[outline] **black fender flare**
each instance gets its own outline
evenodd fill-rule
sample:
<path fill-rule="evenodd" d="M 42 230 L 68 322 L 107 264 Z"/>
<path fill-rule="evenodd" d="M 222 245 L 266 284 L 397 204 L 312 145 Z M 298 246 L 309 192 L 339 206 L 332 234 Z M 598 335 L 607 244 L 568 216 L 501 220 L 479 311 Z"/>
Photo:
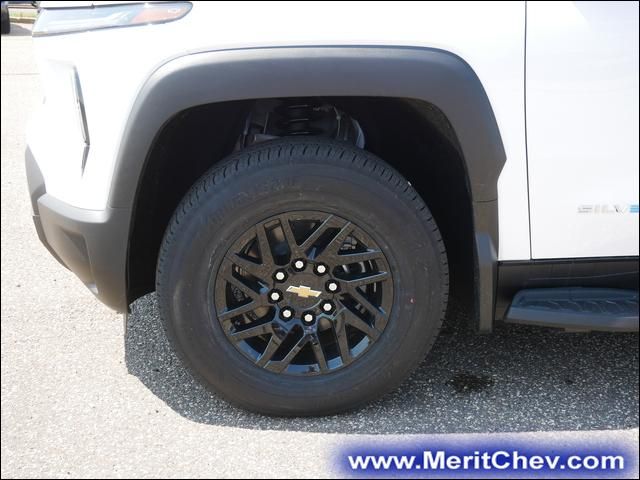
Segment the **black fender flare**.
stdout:
<path fill-rule="evenodd" d="M 282 97 L 315 96 L 371 96 L 407 98 L 429 102 L 439 108 L 448 119 L 456 134 L 467 170 L 474 219 L 478 315 L 480 330 L 490 330 L 493 319 L 496 283 L 498 236 L 497 183 L 506 158 L 499 130 L 486 92 L 474 71 L 462 58 L 449 52 L 430 48 L 339 46 L 320 46 L 219 50 L 186 55 L 165 63 L 154 72 L 140 90 L 127 122 L 116 161 L 109 203 L 110 207 L 133 209 L 139 181 L 155 139 L 165 123 L 178 113 L 194 106 L 236 100 Z"/>

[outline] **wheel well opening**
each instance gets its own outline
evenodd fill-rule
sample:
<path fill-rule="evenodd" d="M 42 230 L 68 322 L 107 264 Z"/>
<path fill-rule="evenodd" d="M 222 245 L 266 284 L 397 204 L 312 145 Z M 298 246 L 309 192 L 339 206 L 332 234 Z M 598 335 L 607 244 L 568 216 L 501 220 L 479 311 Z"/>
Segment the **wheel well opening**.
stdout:
<path fill-rule="evenodd" d="M 450 271 L 450 314 L 452 308 L 469 310 L 473 306 L 474 289 L 473 219 L 468 177 L 461 151 L 454 132 L 445 115 L 434 105 L 414 99 L 375 97 L 326 97 L 321 99 L 322 104 L 334 106 L 358 122 L 364 134 L 364 148 L 388 162 L 410 181 L 429 207 L 440 229 L 447 249 Z M 128 297 L 129 303 L 155 289 L 156 261 L 166 226 L 179 203 L 191 186 L 210 168 L 238 148 L 238 141 L 246 130 L 246 119 L 256 105 L 256 100 L 241 100 L 193 107 L 174 116 L 161 129 L 150 151 L 139 184 L 133 214 L 128 257 Z"/>

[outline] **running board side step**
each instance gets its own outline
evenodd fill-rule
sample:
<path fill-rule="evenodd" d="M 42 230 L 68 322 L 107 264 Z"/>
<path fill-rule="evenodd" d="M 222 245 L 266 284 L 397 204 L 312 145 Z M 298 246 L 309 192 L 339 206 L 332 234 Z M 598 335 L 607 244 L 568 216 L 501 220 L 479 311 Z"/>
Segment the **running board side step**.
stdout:
<path fill-rule="evenodd" d="M 518 292 L 514 297 L 504 319 L 508 323 L 563 328 L 570 330 L 589 330 L 631 332 L 637 332 L 639 327 L 639 295 L 637 291 L 616 289 L 590 288 L 542 288 L 538 289 L 525 289 Z"/>

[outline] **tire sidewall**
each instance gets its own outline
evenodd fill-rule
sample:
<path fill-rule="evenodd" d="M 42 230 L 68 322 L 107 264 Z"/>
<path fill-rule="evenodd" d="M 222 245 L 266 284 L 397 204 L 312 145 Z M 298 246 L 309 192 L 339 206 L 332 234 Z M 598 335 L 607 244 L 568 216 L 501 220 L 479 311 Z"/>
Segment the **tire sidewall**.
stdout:
<path fill-rule="evenodd" d="M 367 401 L 402 380 L 424 353 L 425 347 L 436 334 L 440 325 L 443 299 L 441 245 L 422 215 L 430 216 L 425 208 L 419 212 L 400 188 L 391 188 L 380 176 L 357 170 L 348 165 L 329 165 L 313 157 L 294 160 L 288 159 L 235 174 L 222 170 L 213 191 L 202 193 L 181 218 L 178 231 L 168 244 L 159 287 L 162 306 L 170 333 L 182 355 L 199 376 L 233 401 L 253 410 L 292 414 L 314 411 L 337 411 Z M 392 273 L 394 298 L 388 324 L 377 342 L 351 364 L 326 375 L 300 376 L 277 374 L 256 366 L 228 340 L 217 318 L 208 290 L 227 250 L 240 235 L 267 218 L 294 210 L 314 210 L 336 214 L 354 223 L 372 237 L 384 252 Z"/>

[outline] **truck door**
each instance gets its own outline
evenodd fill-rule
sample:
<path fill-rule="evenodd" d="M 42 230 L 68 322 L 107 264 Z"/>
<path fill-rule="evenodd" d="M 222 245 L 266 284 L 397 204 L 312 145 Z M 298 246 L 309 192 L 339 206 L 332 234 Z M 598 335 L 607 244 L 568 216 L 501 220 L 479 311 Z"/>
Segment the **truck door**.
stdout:
<path fill-rule="evenodd" d="M 526 117 L 532 259 L 586 257 L 637 256 L 639 252 L 639 214 L 638 67 L 638 15 L 638 2 L 527 2 L 526 60 Z"/>

